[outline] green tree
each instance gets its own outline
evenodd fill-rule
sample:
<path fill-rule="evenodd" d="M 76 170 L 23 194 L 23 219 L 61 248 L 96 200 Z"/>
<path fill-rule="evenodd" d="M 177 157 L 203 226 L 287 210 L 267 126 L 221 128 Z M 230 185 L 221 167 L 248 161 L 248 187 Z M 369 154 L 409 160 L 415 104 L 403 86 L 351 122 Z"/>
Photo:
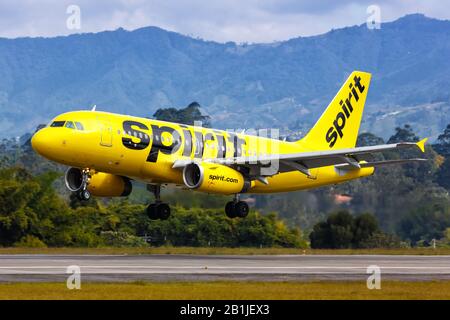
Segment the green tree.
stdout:
<path fill-rule="evenodd" d="M 332 214 L 327 218 L 326 222 L 322 222 L 315 225 L 311 234 L 310 233 L 311 248 L 347 248 L 351 247 L 353 238 L 354 220 L 353 216 L 347 211 L 343 210 Z"/>
<path fill-rule="evenodd" d="M 358 135 L 357 142 L 356 144 L 358 147 L 371 146 L 383 144 L 385 143 L 383 139 L 371 133 L 367 132 Z"/>
<path fill-rule="evenodd" d="M 422 205 L 414 210 L 399 223 L 399 234 L 404 238 L 410 240 L 413 245 L 420 241 L 430 242 L 433 239 L 438 239 L 443 238 L 447 227 L 450 225 L 450 203 L 445 199 L 435 199 L 434 201 L 422 204 Z"/>
<path fill-rule="evenodd" d="M 350 248 L 369 247 L 373 243 L 369 240 L 376 234 L 381 234 L 376 218 L 370 214 L 361 214 L 355 218 L 347 211 L 343 210 L 332 214 L 328 217 L 326 221 L 317 223 L 310 234 L 311 248 L 328 248 L 335 249 Z"/>
<path fill-rule="evenodd" d="M 419 141 L 419 139 L 415 134 L 412 127 L 408 124 L 405 124 L 403 128 L 401 127 L 396 127 L 395 130 L 396 131 L 394 135 L 390 137 L 387 143 L 389 144 L 393 143 L 404 142 L 415 142 Z"/>
<path fill-rule="evenodd" d="M 450 191 L 450 123 L 439 137 L 438 137 L 437 142 L 433 147 L 438 153 L 445 157 L 439 168 L 436 173 L 436 182 L 441 186 Z"/>
<path fill-rule="evenodd" d="M 443 133 L 439 136 L 435 145 L 434 146 L 435 150 L 442 155 L 446 157 L 450 157 L 450 124 L 448 124 Z"/>
<path fill-rule="evenodd" d="M 197 102 L 193 102 L 186 107 L 187 108 L 179 109 L 172 108 L 158 109 L 153 115 L 156 119 L 165 121 L 181 123 L 184 124 L 193 125 L 195 121 L 201 121 L 203 127 L 210 127 L 210 117 L 206 115 L 202 115 L 200 106 Z"/>
<path fill-rule="evenodd" d="M 39 222 L 38 215 L 30 205 L 33 201 L 40 190 L 40 186 L 38 182 L 33 180 L 30 174 L 24 170 L 15 168 L 0 171 L 0 244 L 5 245 L 11 245 L 19 240 Z"/>
<path fill-rule="evenodd" d="M 374 233 L 379 231 L 378 221 L 377 221 L 375 216 L 371 214 L 366 213 L 360 215 L 355 218 L 354 223 L 353 238 L 352 242 L 355 247 L 359 247 L 363 243 L 367 241 Z"/>
<path fill-rule="evenodd" d="M 444 159 L 444 161 L 439 168 L 439 169 L 436 174 L 436 182 L 441 186 L 447 189 L 448 190 L 450 190 L 450 157 Z"/>
<path fill-rule="evenodd" d="M 326 248 L 333 248 L 335 247 L 332 241 L 330 228 L 327 222 L 320 222 L 315 225 L 314 224 L 313 230 L 310 234 L 310 244 L 311 248 L 315 249 Z"/>

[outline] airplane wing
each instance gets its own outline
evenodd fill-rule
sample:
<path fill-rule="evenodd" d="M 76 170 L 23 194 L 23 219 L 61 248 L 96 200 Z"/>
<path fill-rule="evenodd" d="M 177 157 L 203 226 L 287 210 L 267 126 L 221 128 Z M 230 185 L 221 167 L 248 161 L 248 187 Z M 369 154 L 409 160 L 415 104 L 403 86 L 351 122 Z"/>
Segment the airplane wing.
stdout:
<path fill-rule="evenodd" d="M 346 170 L 359 169 L 365 167 L 377 167 L 387 165 L 409 162 L 418 162 L 428 160 L 417 158 L 411 159 L 393 160 L 369 162 L 373 155 L 380 152 L 410 148 L 416 148 L 423 152 L 425 143 L 427 139 L 424 139 L 416 143 L 408 142 L 382 145 L 333 150 L 308 152 L 289 154 L 274 154 L 263 156 L 253 157 L 216 158 L 208 159 L 204 159 L 205 162 L 214 163 L 235 167 L 239 166 L 249 168 L 250 175 L 258 177 L 270 176 L 280 172 L 299 171 L 310 177 L 310 169 L 334 165 L 339 169 Z M 275 172 L 265 174 L 260 169 L 266 167 L 270 167 L 273 161 L 278 161 L 278 166 Z M 174 163 L 173 168 L 181 168 L 187 164 L 182 161 Z M 270 170 L 265 171 L 270 172 Z"/>

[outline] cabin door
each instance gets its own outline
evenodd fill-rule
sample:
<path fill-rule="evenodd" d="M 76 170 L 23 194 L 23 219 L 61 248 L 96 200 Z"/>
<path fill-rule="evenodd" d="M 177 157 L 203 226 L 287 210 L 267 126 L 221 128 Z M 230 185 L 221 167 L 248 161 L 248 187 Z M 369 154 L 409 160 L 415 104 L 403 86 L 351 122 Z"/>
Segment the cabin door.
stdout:
<path fill-rule="evenodd" d="M 108 121 L 101 120 L 100 123 L 100 135 L 101 133 L 100 141 L 100 145 L 107 147 L 112 147 L 112 142 L 113 138 L 112 135 L 113 133 L 111 123 Z"/>

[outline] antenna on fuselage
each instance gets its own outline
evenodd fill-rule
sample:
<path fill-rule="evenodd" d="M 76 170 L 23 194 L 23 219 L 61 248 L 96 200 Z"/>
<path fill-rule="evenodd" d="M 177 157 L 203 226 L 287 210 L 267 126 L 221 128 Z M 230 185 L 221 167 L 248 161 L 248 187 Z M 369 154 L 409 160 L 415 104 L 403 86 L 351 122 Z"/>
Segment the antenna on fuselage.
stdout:
<path fill-rule="evenodd" d="M 96 111 L 96 105 L 93 105 L 92 109 L 90 110 L 92 111 Z"/>

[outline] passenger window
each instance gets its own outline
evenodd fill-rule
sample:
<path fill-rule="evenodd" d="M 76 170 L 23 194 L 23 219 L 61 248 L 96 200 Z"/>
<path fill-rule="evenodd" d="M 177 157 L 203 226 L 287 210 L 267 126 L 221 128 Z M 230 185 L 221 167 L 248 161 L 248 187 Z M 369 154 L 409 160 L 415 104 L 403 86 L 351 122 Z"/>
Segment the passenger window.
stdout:
<path fill-rule="evenodd" d="M 75 129 L 75 126 L 73 122 L 71 121 L 67 121 L 65 125 L 66 128 Z"/>
<path fill-rule="evenodd" d="M 79 130 L 83 131 L 84 130 L 84 126 L 79 122 L 75 122 L 76 128 Z"/>
<path fill-rule="evenodd" d="M 52 127 L 63 127 L 65 123 L 65 121 L 55 121 L 49 126 Z"/>

